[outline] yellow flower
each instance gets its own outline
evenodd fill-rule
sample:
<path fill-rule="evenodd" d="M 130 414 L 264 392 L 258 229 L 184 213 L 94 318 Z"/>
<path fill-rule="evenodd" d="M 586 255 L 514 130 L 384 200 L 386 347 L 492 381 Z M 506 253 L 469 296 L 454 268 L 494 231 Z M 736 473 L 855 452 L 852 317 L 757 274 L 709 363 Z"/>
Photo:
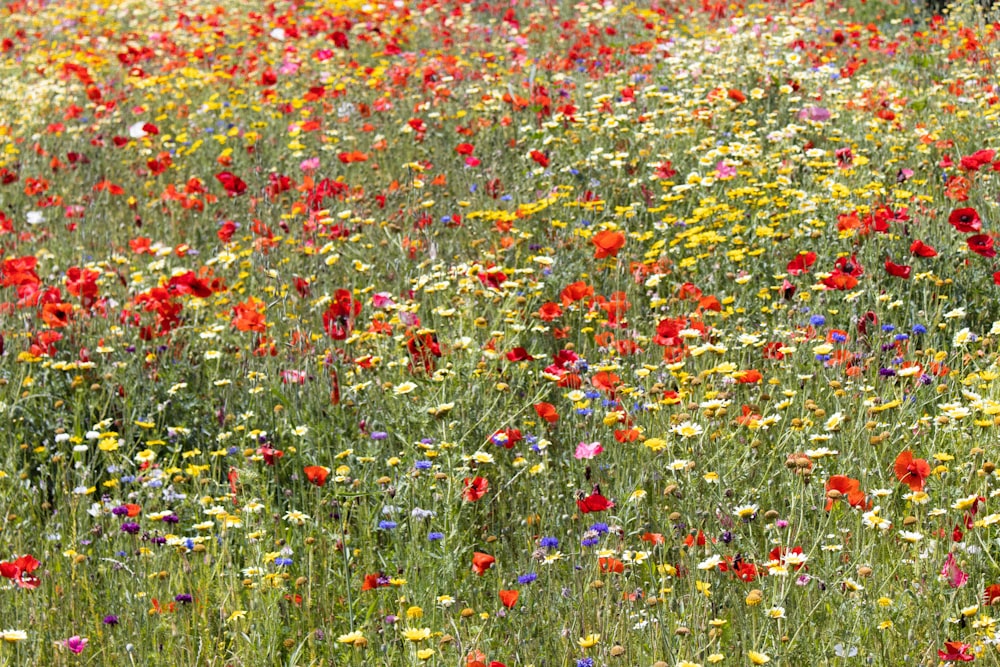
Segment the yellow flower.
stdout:
<path fill-rule="evenodd" d="M 771 658 L 766 654 L 754 651 L 748 651 L 748 657 L 753 664 L 758 665 L 762 665 L 770 662 Z"/>
<path fill-rule="evenodd" d="M 423 614 L 423 610 L 418 606 L 411 606 L 406 610 L 405 614 L 407 619 L 417 619 L 422 618 Z"/>
<path fill-rule="evenodd" d="M 421 628 L 417 629 L 411 628 L 403 629 L 403 637 L 412 642 L 419 642 L 428 639 L 431 635 L 431 630 L 428 628 Z"/>
<path fill-rule="evenodd" d="M 423 649 L 417 651 L 417 656 L 420 660 L 424 661 L 430 659 L 435 653 L 434 649 L 427 648 Z"/>
<path fill-rule="evenodd" d="M 585 637 L 578 640 L 578 643 L 580 647 L 585 649 L 590 648 L 598 644 L 600 640 L 600 635 L 591 633 Z"/>
<path fill-rule="evenodd" d="M 337 643 L 350 644 L 359 647 L 365 646 L 368 642 L 361 631 L 354 631 L 348 634 L 340 635 L 337 639 Z"/>
<path fill-rule="evenodd" d="M 246 611 L 242 610 L 234 610 L 228 618 L 226 622 L 232 623 L 244 619 L 246 616 Z"/>
<path fill-rule="evenodd" d="M 720 662 L 724 659 L 724 655 L 719 653 L 714 653 L 710 655 L 705 659 L 710 663 L 716 663 Z"/>

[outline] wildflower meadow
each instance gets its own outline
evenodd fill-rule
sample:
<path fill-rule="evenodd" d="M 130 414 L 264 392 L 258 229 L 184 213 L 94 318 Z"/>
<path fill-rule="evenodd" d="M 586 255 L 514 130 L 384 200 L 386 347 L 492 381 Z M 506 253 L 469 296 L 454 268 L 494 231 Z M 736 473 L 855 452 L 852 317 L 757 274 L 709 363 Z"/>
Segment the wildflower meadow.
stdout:
<path fill-rule="evenodd" d="M 941 10 L 913 0 L 273 0 L 7 0 L 0 16 L 0 665 L 703 667 L 707 665 L 1000 665 L 1000 260 L 1000 14 L 971 0 Z"/>

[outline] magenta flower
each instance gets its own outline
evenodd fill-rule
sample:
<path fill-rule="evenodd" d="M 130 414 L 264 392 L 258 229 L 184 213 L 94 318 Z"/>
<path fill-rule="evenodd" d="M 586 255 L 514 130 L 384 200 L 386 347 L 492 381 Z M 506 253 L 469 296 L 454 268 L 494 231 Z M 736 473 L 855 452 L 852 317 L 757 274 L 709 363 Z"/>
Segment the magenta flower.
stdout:
<path fill-rule="evenodd" d="M 576 459 L 591 459 L 598 455 L 604 451 L 602 445 L 598 442 L 589 443 L 581 442 L 577 446 L 574 455 Z"/>
<path fill-rule="evenodd" d="M 89 639 L 85 637 L 82 638 L 78 635 L 74 635 L 60 643 L 75 654 L 81 654 L 86 647 L 89 641 Z"/>
<path fill-rule="evenodd" d="M 946 559 L 940 576 L 947 581 L 948 585 L 952 588 L 959 588 L 965 585 L 969 577 L 969 575 L 961 569 L 955 561 L 954 554 L 949 553 Z"/>

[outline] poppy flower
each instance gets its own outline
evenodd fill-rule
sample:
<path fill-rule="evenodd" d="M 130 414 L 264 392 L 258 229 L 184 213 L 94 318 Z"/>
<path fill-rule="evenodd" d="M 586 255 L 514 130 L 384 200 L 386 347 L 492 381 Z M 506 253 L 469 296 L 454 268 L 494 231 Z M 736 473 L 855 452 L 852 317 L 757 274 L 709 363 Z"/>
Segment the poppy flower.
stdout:
<path fill-rule="evenodd" d="M 491 555 L 480 552 L 474 552 L 472 562 L 472 569 L 477 575 L 482 576 L 495 564 L 496 559 Z"/>
<path fill-rule="evenodd" d="M 536 150 L 531 150 L 530 155 L 531 159 L 539 165 L 544 168 L 549 166 L 549 158 L 545 154 L 540 151 Z"/>
<path fill-rule="evenodd" d="M 982 227 L 981 219 L 977 211 L 973 207 L 954 209 L 949 216 L 948 221 L 958 232 L 968 233 L 979 232 Z"/>
<path fill-rule="evenodd" d="M 375 574 L 367 574 L 364 578 L 361 590 L 366 591 L 389 586 L 390 582 L 389 578 L 380 573 Z"/>
<path fill-rule="evenodd" d="M 801 252 L 792 260 L 788 263 L 786 269 L 789 274 L 796 276 L 806 272 L 815 262 L 817 257 L 816 252 Z"/>
<path fill-rule="evenodd" d="M 912 243 L 909 249 L 912 254 L 922 258 L 929 258 L 937 256 L 937 252 L 936 249 L 929 245 L 918 239 Z"/>
<path fill-rule="evenodd" d="M 462 498 L 468 502 L 475 502 L 481 499 L 489 490 L 489 483 L 487 479 L 479 476 L 472 478 L 464 478 L 463 485 Z"/>
<path fill-rule="evenodd" d="M 28 553 L 11 562 L 0 562 L 0 576 L 11 580 L 19 587 L 27 589 L 36 589 L 40 584 L 40 580 L 31 573 L 39 567 L 40 562 Z"/>
<path fill-rule="evenodd" d="M 330 471 L 330 469 L 324 466 L 306 466 L 304 469 L 304 473 L 308 481 L 313 484 L 320 487 L 324 486 L 328 478 Z"/>
<path fill-rule="evenodd" d="M 234 316 L 231 322 L 232 326 L 239 330 L 244 332 L 251 331 L 263 334 L 266 330 L 266 319 L 264 314 L 265 304 L 259 300 L 251 297 L 246 301 L 238 304 L 232 308 Z"/>
<path fill-rule="evenodd" d="M 584 495 L 584 492 L 580 492 L 576 501 L 579 511 L 584 514 L 592 512 L 601 512 L 615 507 L 615 503 L 606 498 L 597 491 L 589 495 Z"/>
<path fill-rule="evenodd" d="M 516 604 L 519 597 L 519 591 L 515 589 L 516 590 L 500 590 L 499 593 L 500 600 L 504 607 L 509 608 L 513 608 Z"/>
<path fill-rule="evenodd" d="M 626 241 L 626 237 L 622 232 L 607 230 L 602 230 L 593 236 L 591 240 L 596 249 L 594 256 L 595 259 L 601 259 L 609 257 L 616 257 L 618 253 L 624 246 Z"/>
<path fill-rule="evenodd" d="M 887 273 L 892 276 L 904 279 L 909 279 L 912 271 L 912 267 L 905 265 L 896 264 L 886 258 L 885 267 Z"/>
<path fill-rule="evenodd" d="M 224 171 L 217 174 L 215 177 L 226 190 L 230 197 L 234 197 L 242 194 L 246 191 L 247 187 L 246 183 L 241 179 L 229 171 Z"/>
<path fill-rule="evenodd" d="M 619 559 L 607 557 L 602 557 L 598 559 L 600 572 L 617 573 L 619 574 L 624 572 L 624 563 Z"/>
<path fill-rule="evenodd" d="M 825 507 L 825 511 L 830 511 L 837 500 L 842 498 L 846 498 L 851 507 L 864 507 L 865 503 L 865 493 L 860 490 L 860 481 L 843 475 L 834 475 L 829 478 L 825 488 L 827 500 Z"/>
<path fill-rule="evenodd" d="M 970 645 L 959 642 L 946 642 L 944 650 L 938 650 L 938 656 L 940 660 L 947 662 L 969 662 L 974 660 L 975 656 L 969 652 Z"/>
<path fill-rule="evenodd" d="M 559 416 L 554 406 L 550 403 L 545 402 L 541 402 L 534 405 L 534 408 L 539 417 L 549 423 L 554 423 L 559 420 Z"/>
<path fill-rule="evenodd" d="M 894 468 L 895 475 L 900 482 L 907 485 L 914 491 L 919 491 L 923 489 L 925 480 L 930 474 L 930 467 L 927 461 L 923 459 L 914 459 L 911 451 L 905 450 L 898 455 L 895 461 Z"/>
<path fill-rule="evenodd" d="M 941 570 L 940 577 L 946 581 L 951 588 L 959 588 L 965 585 L 969 579 L 969 575 L 961 569 L 956 561 L 953 553 L 949 553 Z"/>
<path fill-rule="evenodd" d="M 982 256 L 990 258 L 995 257 L 997 253 L 994 247 L 994 242 L 991 236 L 984 234 L 977 234 L 967 238 L 967 244 L 970 250 Z"/>
<path fill-rule="evenodd" d="M 996 602 L 1000 601 L 1000 584 L 990 584 L 985 587 L 983 598 L 983 604 L 987 606 L 991 606 Z"/>
<path fill-rule="evenodd" d="M 563 306 L 567 306 L 571 304 L 588 298 L 594 295 L 594 288 L 582 281 L 577 281 L 566 286 L 560 293 L 560 299 Z"/>
<path fill-rule="evenodd" d="M 507 352 L 506 357 L 510 362 L 533 361 L 534 357 L 523 347 L 517 347 Z"/>

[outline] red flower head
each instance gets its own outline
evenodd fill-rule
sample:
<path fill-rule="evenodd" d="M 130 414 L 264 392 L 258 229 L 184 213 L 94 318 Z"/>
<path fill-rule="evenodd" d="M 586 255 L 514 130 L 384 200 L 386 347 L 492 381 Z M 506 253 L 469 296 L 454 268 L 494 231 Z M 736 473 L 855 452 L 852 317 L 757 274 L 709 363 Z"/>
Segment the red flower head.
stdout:
<path fill-rule="evenodd" d="M 885 268 L 887 273 L 892 276 L 904 279 L 909 279 L 911 274 L 912 268 L 907 265 L 899 265 L 894 263 L 887 259 L 885 262 Z"/>
<path fill-rule="evenodd" d="M 825 510 L 829 511 L 838 499 L 845 498 L 852 507 L 864 507 L 866 498 L 864 492 L 860 490 L 860 481 L 843 475 L 834 475 L 829 478 L 825 488 L 827 497 Z"/>
<path fill-rule="evenodd" d="M 602 259 L 608 257 L 616 257 L 619 251 L 624 247 L 626 240 L 625 236 L 622 232 L 604 230 L 594 235 L 591 240 L 596 249 L 594 256 L 595 259 Z"/>
<path fill-rule="evenodd" d="M 614 502 L 610 501 L 596 490 L 591 494 L 585 497 L 584 492 L 580 492 L 576 502 L 581 513 L 586 514 L 592 512 L 598 512 L 605 511 L 614 507 Z"/>
<path fill-rule="evenodd" d="M 968 652 L 971 646 L 958 642 L 945 642 L 945 650 L 938 650 L 939 659 L 946 662 L 970 662 L 974 660 L 975 656 Z"/>
<path fill-rule="evenodd" d="M 39 579 L 33 575 L 31 573 L 39 567 L 39 561 L 29 554 L 21 557 L 12 562 L 0 562 L 0 576 L 10 579 L 19 587 L 27 589 L 34 589 L 38 587 L 40 583 Z"/>
<path fill-rule="evenodd" d="M 519 590 L 500 590 L 499 593 L 500 600 L 504 607 L 508 608 L 512 608 L 515 606 L 519 596 Z"/>
<path fill-rule="evenodd" d="M 549 423 L 554 423 L 559 420 L 559 416 L 554 406 L 550 403 L 545 402 L 541 402 L 534 405 L 534 408 L 539 417 Z"/>
<path fill-rule="evenodd" d="M 328 478 L 330 471 L 330 469 L 324 466 L 306 466 L 304 469 L 304 473 L 308 481 L 313 484 L 320 487 L 324 486 Z"/>
<path fill-rule="evenodd" d="M 949 216 L 949 222 L 958 232 L 969 233 L 979 232 L 982 227 L 981 219 L 977 211 L 973 208 L 961 208 L 953 210 Z"/>
<path fill-rule="evenodd" d="M 791 275 L 795 276 L 807 271 L 815 262 L 817 257 L 815 252 L 802 252 L 800 251 L 793 260 L 788 263 L 786 269 Z"/>
<path fill-rule="evenodd" d="M 463 481 L 463 489 L 462 496 L 465 501 L 470 502 L 474 502 L 479 500 L 489 491 L 489 483 L 487 479 L 479 476 L 473 478 L 465 478 Z"/>
<path fill-rule="evenodd" d="M 925 480 L 930 474 L 930 467 L 927 461 L 923 459 L 914 459 L 911 451 L 905 450 L 898 455 L 894 465 L 894 472 L 900 482 L 907 485 L 914 491 L 919 491 L 923 489 Z"/>
<path fill-rule="evenodd" d="M 915 255 L 922 258 L 929 258 L 937 256 L 937 250 L 931 246 L 926 244 L 920 240 L 915 240 L 910 247 L 910 252 Z"/>
<path fill-rule="evenodd" d="M 982 256 L 990 258 L 995 257 L 997 253 L 994 247 L 994 242 L 992 237 L 986 234 L 977 234 L 967 238 L 967 245 L 972 251 Z"/>
<path fill-rule="evenodd" d="M 472 562 L 472 569 L 477 575 L 482 576 L 495 564 L 496 559 L 491 555 L 480 552 L 474 552 Z"/>

